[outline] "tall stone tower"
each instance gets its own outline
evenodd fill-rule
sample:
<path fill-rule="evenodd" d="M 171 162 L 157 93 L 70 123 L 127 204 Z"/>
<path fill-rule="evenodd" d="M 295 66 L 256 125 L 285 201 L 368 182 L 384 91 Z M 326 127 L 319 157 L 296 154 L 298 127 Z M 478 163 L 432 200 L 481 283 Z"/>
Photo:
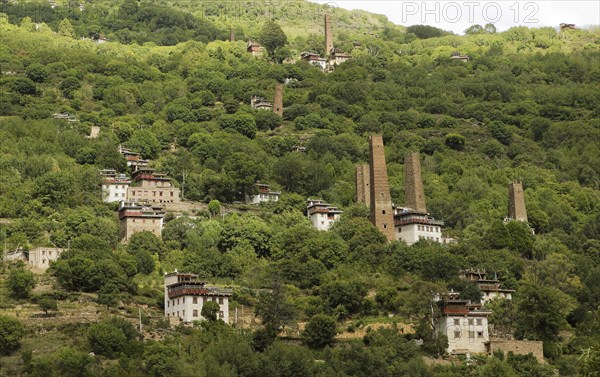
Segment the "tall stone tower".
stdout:
<path fill-rule="evenodd" d="M 283 116 L 283 85 L 278 83 L 275 87 L 275 91 L 273 105 L 273 112 L 279 116 Z"/>
<path fill-rule="evenodd" d="M 381 135 L 375 135 L 370 137 L 369 141 L 370 145 L 370 197 L 371 221 L 386 237 L 389 241 L 396 240 L 393 212 L 385 158 L 383 140 Z"/>
<path fill-rule="evenodd" d="M 419 153 L 415 152 L 406 154 L 404 162 L 404 178 L 405 200 L 405 207 L 422 212 L 427 212 L 425 201 L 424 189 L 421 174 L 421 166 Z"/>
<path fill-rule="evenodd" d="M 522 221 L 527 222 L 528 221 L 525 203 L 524 196 L 524 192 L 522 184 L 523 183 L 513 182 L 509 184 L 509 218 L 513 220 Z"/>
<path fill-rule="evenodd" d="M 362 203 L 369 207 L 371 199 L 370 198 L 370 177 L 369 164 L 363 164 L 356 167 L 355 174 L 356 201 L 356 203 Z"/>
<path fill-rule="evenodd" d="M 333 48 L 333 36 L 331 31 L 330 18 L 330 17 L 327 13 L 325 16 L 325 55 L 328 56 Z"/>

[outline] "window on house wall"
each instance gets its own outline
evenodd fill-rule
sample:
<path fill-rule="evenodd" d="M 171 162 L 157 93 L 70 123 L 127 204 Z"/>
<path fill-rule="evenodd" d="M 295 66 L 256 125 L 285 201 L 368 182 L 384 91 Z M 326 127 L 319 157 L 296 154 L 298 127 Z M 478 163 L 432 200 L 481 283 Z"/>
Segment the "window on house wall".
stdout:
<path fill-rule="evenodd" d="M 455 332 L 454 330 L 454 336 L 455 340 L 456 338 L 460 338 L 461 337 L 461 333 L 460 330 L 456 330 Z"/>
<path fill-rule="evenodd" d="M 197 304 L 197 297 L 193 297 L 193 304 Z"/>
<path fill-rule="evenodd" d="M 219 313 L 219 319 L 225 318 L 224 317 L 224 313 L 225 312 L 221 311 Z"/>
<path fill-rule="evenodd" d="M 474 331 L 469 331 L 469 338 L 475 338 L 475 334 Z"/>
<path fill-rule="evenodd" d="M 193 310 L 193 317 L 198 317 L 198 310 Z"/>
<path fill-rule="evenodd" d="M 477 333 L 477 337 L 479 338 L 483 338 L 483 333 L 482 331 L 478 331 Z"/>
<path fill-rule="evenodd" d="M 482 325 L 482 320 L 483 319 L 479 318 L 476 320 L 476 324 L 478 325 Z"/>
<path fill-rule="evenodd" d="M 468 325 L 472 326 L 474 324 L 474 320 L 471 318 L 472 319 L 468 319 Z"/>
<path fill-rule="evenodd" d="M 219 303 L 220 305 L 223 304 L 223 298 L 221 298 L 223 297 L 219 298 Z"/>
<path fill-rule="evenodd" d="M 454 319 L 454 325 L 460 325 L 460 319 Z"/>

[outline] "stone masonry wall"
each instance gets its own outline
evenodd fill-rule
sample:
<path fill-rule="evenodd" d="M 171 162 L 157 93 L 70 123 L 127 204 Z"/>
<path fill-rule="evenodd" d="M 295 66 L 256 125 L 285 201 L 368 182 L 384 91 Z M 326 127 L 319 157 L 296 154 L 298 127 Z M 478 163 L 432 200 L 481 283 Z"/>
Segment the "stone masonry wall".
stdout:
<path fill-rule="evenodd" d="M 406 155 L 404 163 L 404 171 L 405 207 L 422 212 L 426 212 L 425 196 L 421 173 L 421 166 L 419 153 L 414 152 Z"/>
<path fill-rule="evenodd" d="M 522 183 L 513 182 L 509 186 L 509 217 L 514 220 L 523 221 L 528 221 L 526 209 L 525 205 L 524 194 Z"/>
<path fill-rule="evenodd" d="M 356 203 L 362 203 L 369 207 L 370 205 L 370 172 L 368 164 L 363 164 L 356 167 L 355 174 Z"/>
<path fill-rule="evenodd" d="M 273 112 L 279 116 L 283 116 L 283 85 L 281 84 L 276 84 L 275 89 L 273 105 Z"/>
<path fill-rule="evenodd" d="M 386 165 L 383 140 L 381 135 L 374 135 L 369 138 L 370 146 L 370 179 L 371 221 L 386 237 L 390 241 L 395 240 L 395 230 L 391 198 Z"/>

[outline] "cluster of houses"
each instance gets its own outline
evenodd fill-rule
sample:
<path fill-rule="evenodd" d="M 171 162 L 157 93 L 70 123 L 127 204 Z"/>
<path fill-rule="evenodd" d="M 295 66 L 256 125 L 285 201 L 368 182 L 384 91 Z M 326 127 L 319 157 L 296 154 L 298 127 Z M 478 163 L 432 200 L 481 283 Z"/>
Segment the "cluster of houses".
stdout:
<path fill-rule="evenodd" d="M 118 174 L 115 170 L 107 169 L 101 171 L 103 200 L 108 203 L 119 202 L 118 210 L 120 235 L 122 241 L 128 241 L 136 232 L 148 231 L 160 237 L 162 230 L 165 213 L 163 206 L 167 204 L 180 202 L 180 189 L 174 186 L 172 179 L 163 174 L 158 173 L 153 169 L 148 167 L 149 161 L 142 158 L 141 154 L 119 146 L 119 151 L 125 158 L 131 173 L 131 177 L 124 174 Z"/>
<path fill-rule="evenodd" d="M 517 340 L 512 339 L 510 334 L 496 334 L 488 320 L 492 312 L 486 305 L 492 300 L 500 298 L 512 301 L 512 296 L 515 291 L 511 289 L 502 288 L 502 283 L 496 278 L 488 278 L 486 270 L 474 269 L 460 271 L 461 279 L 475 283 L 479 288 L 482 294 L 481 303 L 474 303 L 469 300 L 460 298 L 460 293 L 452 291 L 434 295 L 434 299 L 441 311 L 441 315 L 435 322 L 435 333 L 446 336 L 448 341 L 447 353 L 453 355 L 466 355 L 486 353 L 492 355 L 495 351 L 510 352 L 517 354 L 532 354 L 538 361 L 543 363 L 543 342 L 539 341 Z"/>
<path fill-rule="evenodd" d="M 405 202 L 404 206 L 397 206 L 393 204 L 390 193 L 382 135 L 374 135 L 369 138 L 370 151 L 368 164 L 358 165 L 355 172 L 356 202 L 366 204 L 370 209 L 372 223 L 391 241 L 399 240 L 411 245 L 421 240 L 446 244 L 456 242 L 443 234 L 444 222 L 436 219 L 427 211 L 424 189 L 421 173 L 420 157 L 418 153 L 407 153 L 404 162 L 404 180 Z M 491 279 L 484 270 L 462 270 L 460 277 L 477 285 L 482 293 L 481 303 L 474 303 L 469 300 L 461 299 L 459 292 L 449 292 L 435 295 L 434 301 L 439 305 L 442 314 L 435 322 L 435 333 L 445 335 L 448 339 L 447 353 L 452 354 L 461 354 L 490 353 L 496 350 L 509 351 L 516 353 L 532 353 L 542 361 L 542 342 L 518 341 L 506 338 L 507 333 L 495 338 L 490 337 L 488 318 L 492 313 L 485 305 L 491 300 L 497 298 L 512 299 L 513 290 L 503 288 L 501 283 L 497 278 Z M 523 187 L 520 182 L 511 182 L 509 186 L 509 214 L 505 221 L 527 221 Z"/>
<path fill-rule="evenodd" d="M 330 16 L 327 14 L 324 19 L 325 25 L 324 33 L 325 41 L 324 49 L 325 53 L 323 57 L 317 53 L 310 51 L 300 52 L 300 58 L 301 60 L 319 68 L 325 72 L 331 72 L 338 65 L 352 58 L 351 54 L 349 54 L 341 50 L 334 47 L 333 42 L 333 34 L 331 28 Z M 257 57 L 261 57 L 264 53 L 264 49 L 258 42 L 250 40 L 247 45 L 247 52 Z"/>

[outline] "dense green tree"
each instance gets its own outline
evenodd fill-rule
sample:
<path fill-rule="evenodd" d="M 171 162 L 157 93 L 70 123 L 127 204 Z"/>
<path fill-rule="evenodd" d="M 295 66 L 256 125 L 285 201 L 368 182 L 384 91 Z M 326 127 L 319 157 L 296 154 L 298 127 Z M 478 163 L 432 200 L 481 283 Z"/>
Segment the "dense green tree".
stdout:
<path fill-rule="evenodd" d="M 488 127 L 489 127 L 490 131 L 494 137 L 500 142 L 505 145 L 510 145 L 512 138 L 512 133 L 507 126 L 499 122 L 495 121 L 490 123 Z"/>
<path fill-rule="evenodd" d="M 56 363 L 56 368 L 60 376 L 71 377 L 89 376 L 88 367 L 93 362 L 93 358 L 87 353 L 72 347 L 65 347 L 59 351 Z"/>
<path fill-rule="evenodd" d="M 114 283 L 110 283 L 103 286 L 98 292 L 98 296 L 97 300 L 98 304 L 106 306 L 107 310 L 110 310 L 110 307 L 114 307 L 118 303 L 119 299 L 119 292 L 117 287 Z"/>
<path fill-rule="evenodd" d="M 516 377 L 517 375 L 509 365 L 494 357 L 491 357 L 481 369 L 479 375 L 481 377 Z"/>
<path fill-rule="evenodd" d="M 43 297 L 38 300 L 38 305 L 42 311 L 44 311 L 45 315 L 48 315 L 48 311 L 52 310 L 57 312 L 58 308 L 57 302 L 56 300 L 49 297 Z"/>
<path fill-rule="evenodd" d="M 93 351 L 98 354 L 112 358 L 116 357 L 121 353 L 132 355 L 137 352 L 137 343 L 139 335 L 131 323 L 124 319 L 117 317 L 112 317 L 110 319 L 91 325 L 87 333 L 87 339 Z"/>
<path fill-rule="evenodd" d="M 219 201 L 217 200 L 211 200 L 208 205 L 208 209 L 210 213 L 213 217 L 218 215 L 219 214 L 221 210 L 221 206 Z"/>
<path fill-rule="evenodd" d="M 438 37 L 448 34 L 448 32 L 438 28 L 432 26 L 426 25 L 412 25 L 407 28 L 407 33 L 415 34 L 418 38 L 423 39 Z"/>
<path fill-rule="evenodd" d="M 259 41 L 262 46 L 268 51 L 269 56 L 273 56 L 277 50 L 287 44 L 287 37 L 286 35 L 278 24 L 272 21 L 268 21 L 264 23 L 264 24 L 260 32 L 259 37 Z"/>
<path fill-rule="evenodd" d="M 237 132 L 251 139 L 253 139 L 256 135 L 257 129 L 255 119 L 251 115 L 247 114 L 236 114 L 230 115 L 225 115 L 221 116 L 218 120 L 220 127 L 224 130 L 230 132 Z"/>
<path fill-rule="evenodd" d="M 281 124 L 281 117 L 273 112 L 267 111 L 257 111 L 255 115 L 255 122 L 258 130 L 263 131 L 273 130 L 274 129 Z"/>
<path fill-rule="evenodd" d="M 445 139 L 445 144 L 449 147 L 456 150 L 463 150 L 464 148 L 465 143 L 465 139 L 462 135 L 458 134 L 448 134 Z"/>
<path fill-rule="evenodd" d="M 363 299 L 367 292 L 363 284 L 355 281 L 332 281 L 334 282 L 323 284 L 321 287 L 321 295 L 327 307 L 332 310 L 342 307 L 350 314 L 357 313 L 362 309 Z"/>
<path fill-rule="evenodd" d="M 60 22 L 58 30 L 58 33 L 63 36 L 70 37 L 74 37 L 75 35 L 74 29 L 69 19 L 65 18 Z"/>
<path fill-rule="evenodd" d="M 12 85 L 12 89 L 16 92 L 22 95 L 35 95 L 37 91 L 36 85 L 35 84 L 31 79 L 27 78 L 18 78 L 13 81 Z"/>
<path fill-rule="evenodd" d="M 214 301 L 210 301 L 205 303 L 204 303 L 202 307 L 201 314 L 203 318 L 209 321 L 215 321 L 217 320 L 220 309 L 219 304 Z"/>
<path fill-rule="evenodd" d="M 34 63 L 27 67 L 26 72 L 27 77 L 33 81 L 38 83 L 42 83 L 43 82 L 48 78 L 49 74 L 47 68 L 42 65 L 38 63 Z"/>
<path fill-rule="evenodd" d="M 20 346 L 20 342 L 25 333 L 23 325 L 17 320 L 11 317 L 4 316 L 0 316 L 0 355 L 8 355 L 17 350 Z"/>
<path fill-rule="evenodd" d="M 516 299 L 517 314 L 516 327 L 517 334 L 528 339 L 536 339 L 546 341 L 551 341 L 556 340 L 559 332 L 566 324 L 566 317 L 574 308 L 573 299 L 554 287 L 549 287 L 525 283 L 518 292 Z"/>
<path fill-rule="evenodd" d="M 178 352 L 176 346 L 156 342 L 152 342 L 146 346 L 144 350 L 144 358 L 146 369 L 153 377 L 166 377 L 178 374 L 179 367 L 178 366 Z"/>
<path fill-rule="evenodd" d="M 23 299 L 28 298 L 32 290 L 35 286 L 35 278 L 32 272 L 26 270 L 22 268 L 17 268 L 11 270 L 9 274 L 7 282 L 10 293 L 14 298 Z"/>
<path fill-rule="evenodd" d="M 311 317 L 302 333 L 302 339 L 310 348 L 322 348 L 333 343 L 334 339 L 337 332 L 335 319 L 332 317 L 320 314 L 314 315 L 316 316 Z"/>
<path fill-rule="evenodd" d="M 66 98 L 68 98 L 72 99 L 73 97 L 73 92 L 77 90 L 81 87 L 81 83 L 79 79 L 77 77 L 73 76 L 68 76 L 60 83 L 59 87 Z"/>
<path fill-rule="evenodd" d="M 155 134 L 145 129 L 141 129 L 134 132 L 132 136 L 129 140 L 125 145 L 133 150 L 137 151 L 142 154 L 143 158 L 151 159 L 156 158 L 161 148 L 160 142 L 158 140 Z"/>
<path fill-rule="evenodd" d="M 264 292 L 260 294 L 256 303 L 255 310 L 256 315 L 261 319 L 263 324 L 268 331 L 274 334 L 277 334 L 281 328 L 289 324 L 295 318 L 295 309 L 286 296 L 285 289 L 280 280 L 275 278 L 271 293 Z"/>

